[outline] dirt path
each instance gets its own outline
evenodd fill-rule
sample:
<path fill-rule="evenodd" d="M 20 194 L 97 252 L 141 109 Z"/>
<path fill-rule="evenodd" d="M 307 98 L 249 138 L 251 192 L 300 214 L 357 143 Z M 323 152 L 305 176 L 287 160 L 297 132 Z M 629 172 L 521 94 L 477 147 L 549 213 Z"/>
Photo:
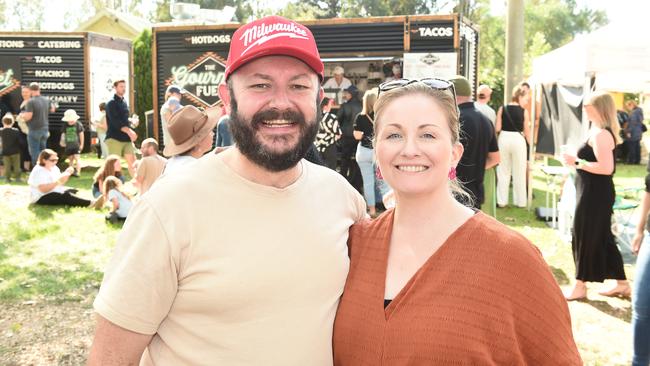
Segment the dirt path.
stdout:
<path fill-rule="evenodd" d="M 2 365 L 10 366 L 17 365 L 84 365 L 91 344 L 95 321 L 90 302 L 57 304 L 49 303 L 35 304 L 27 302 L 19 304 L 2 304 L 0 314 L 0 358 Z"/>

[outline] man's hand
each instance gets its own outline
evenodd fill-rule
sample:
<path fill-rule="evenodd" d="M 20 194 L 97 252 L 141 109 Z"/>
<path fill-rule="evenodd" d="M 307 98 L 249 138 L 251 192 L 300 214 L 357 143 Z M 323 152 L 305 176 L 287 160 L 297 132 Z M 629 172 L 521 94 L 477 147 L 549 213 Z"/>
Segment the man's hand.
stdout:
<path fill-rule="evenodd" d="M 132 130 L 128 130 L 130 131 L 126 134 L 128 134 L 132 142 L 135 142 L 137 139 L 137 133 Z"/>

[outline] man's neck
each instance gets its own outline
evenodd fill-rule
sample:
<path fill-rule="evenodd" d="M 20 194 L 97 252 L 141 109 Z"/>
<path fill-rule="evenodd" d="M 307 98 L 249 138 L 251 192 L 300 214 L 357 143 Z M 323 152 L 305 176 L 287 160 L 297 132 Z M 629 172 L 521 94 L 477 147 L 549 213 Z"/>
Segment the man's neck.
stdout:
<path fill-rule="evenodd" d="M 302 173 L 302 165 L 300 163 L 293 167 L 280 172 L 272 172 L 265 169 L 250 160 L 245 156 L 235 146 L 223 152 L 224 162 L 235 172 L 242 177 L 250 181 L 258 184 L 282 189 L 287 187 L 296 182 Z"/>
<path fill-rule="evenodd" d="M 121 99 L 123 99 L 123 95 L 121 95 L 117 93 L 115 93 L 115 96 Z"/>

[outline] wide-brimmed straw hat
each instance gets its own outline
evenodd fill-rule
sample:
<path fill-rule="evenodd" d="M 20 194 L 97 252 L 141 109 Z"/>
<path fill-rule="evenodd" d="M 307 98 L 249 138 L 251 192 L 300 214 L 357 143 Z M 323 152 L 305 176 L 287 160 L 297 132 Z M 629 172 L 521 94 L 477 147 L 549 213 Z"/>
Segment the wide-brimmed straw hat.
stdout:
<path fill-rule="evenodd" d="M 172 142 L 165 146 L 163 153 L 167 156 L 174 156 L 188 151 L 200 143 L 207 134 L 214 129 L 222 112 L 220 107 L 212 107 L 205 110 L 202 110 L 192 105 L 186 105 L 173 113 L 168 123 L 168 129 Z"/>

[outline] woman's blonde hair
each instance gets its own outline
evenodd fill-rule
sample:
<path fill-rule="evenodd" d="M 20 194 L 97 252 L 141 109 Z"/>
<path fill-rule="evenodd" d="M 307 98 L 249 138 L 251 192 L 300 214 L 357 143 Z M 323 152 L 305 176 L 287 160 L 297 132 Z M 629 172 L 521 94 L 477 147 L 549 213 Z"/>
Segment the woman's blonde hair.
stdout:
<path fill-rule="evenodd" d="M 421 82 L 417 82 L 383 92 L 379 96 L 374 106 L 375 118 L 375 132 L 372 144 L 376 146 L 383 111 L 389 105 L 397 99 L 406 96 L 419 94 L 429 97 L 433 102 L 438 104 L 444 112 L 451 134 L 451 142 L 452 146 L 460 142 L 460 126 L 458 110 L 455 99 L 450 92 L 443 90 L 437 90 L 432 88 Z M 462 183 L 455 178 L 449 180 L 450 189 L 452 193 L 462 202 L 472 207 L 473 199 L 462 187 Z"/>
<path fill-rule="evenodd" d="M 377 88 L 373 88 L 366 91 L 363 97 L 362 104 L 362 109 L 361 114 L 364 115 L 368 115 L 373 113 L 375 104 L 377 99 L 377 95 L 378 91 Z"/>
<path fill-rule="evenodd" d="M 618 121 L 615 103 L 613 97 L 605 91 L 595 91 L 589 95 L 584 104 L 593 106 L 602 121 L 599 127 L 605 129 L 609 129 L 612 133 L 615 139 L 615 144 L 619 144 L 622 142 L 619 134 L 620 128 Z M 592 123 L 596 123 L 594 120 Z"/>
<path fill-rule="evenodd" d="M 107 177 L 106 177 L 103 183 L 103 188 L 106 195 L 109 191 L 114 189 L 121 193 L 128 198 L 131 199 L 131 195 L 130 195 L 123 191 L 122 186 L 123 188 L 123 184 L 122 181 L 118 178 L 114 176 L 109 176 Z"/>
<path fill-rule="evenodd" d="M 42 150 L 39 154 L 37 161 L 40 166 L 45 166 L 45 161 L 49 159 L 53 156 L 57 156 L 56 152 L 48 148 Z"/>
<path fill-rule="evenodd" d="M 514 102 L 519 103 L 521 98 L 525 96 L 526 95 L 526 91 L 521 84 L 519 84 L 513 88 L 511 95 L 511 101 Z"/>

